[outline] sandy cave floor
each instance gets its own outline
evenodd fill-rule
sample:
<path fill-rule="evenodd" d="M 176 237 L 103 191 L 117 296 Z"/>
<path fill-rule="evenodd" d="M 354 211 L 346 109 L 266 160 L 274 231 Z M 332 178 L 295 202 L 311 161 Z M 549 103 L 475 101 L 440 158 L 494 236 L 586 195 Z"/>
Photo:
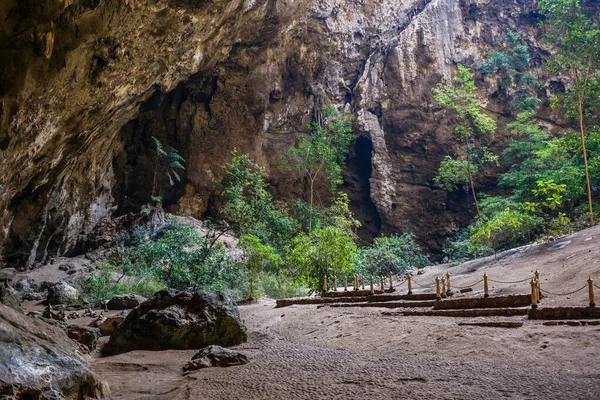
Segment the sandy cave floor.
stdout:
<path fill-rule="evenodd" d="M 458 322 L 467 322 L 462 318 L 383 316 L 381 309 L 359 308 L 345 309 L 310 306 L 294 306 L 275 310 L 273 301 L 262 301 L 257 304 L 239 307 L 250 331 L 248 342 L 235 348 L 250 357 L 250 363 L 243 366 L 203 369 L 182 377 L 181 368 L 196 351 L 139 351 L 93 360 L 93 369 L 107 380 L 116 399 L 338 399 L 346 398 L 367 399 L 384 396 L 395 399 L 496 399 L 597 399 L 600 393 L 600 326 L 543 326 L 541 321 L 526 321 L 526 317 L 496 318 L 503 321 L 524 321 L 523 327 L 514 329 L 459 326 Z"/>
<path fill-rule="evenodd" d="M 273 300 L 262 300 L 257 303 L 238 307 L 249 331 L 248 342 L 234 348 L 249 356 L 250 363 L 241 366 L 203 369 L 184 376 L 181 369 L 197 351 L 135 351 L 111 357 L 101 357 L 97 349 L 92 356 L 92 367 L 111 387 L 113 399 L 370 399 L 377 398 L 402 399 L 600 399 L 600 326 L 544 326 L 542 321 L 529 321 L 525 316 L 474 318 L 418 317 L 397 315 L 394 309 L 321 307 L 310 305 L 276 308 Z M 527 247 L 450 268 L 446 265 L 430 267 L 415 279 L 425 285 L 432 285 L 435 277 L 450 270 L 454 286 L 467 286 L 480 280 L 485 271 L 493 280 L 512 281 L 527 279 L 537 268 L 541 273 L 542 287 L 551 292 L 563 293 L 579 289 L 591 275 L 600 284 L 600 227 L 594 227 L 550 243 Z M 571 306 L 588 306 L 587 289 L 568 296 L 545 296 L 540 307 Z M 530 293 L 529 283 L 505 284 L 490 282 L 491 296 Z M 507 321 L 524 322 L 522 327 L 512 329 L 458 325 L 462 322 Z M 456 293 L 455 297 L 481 297 L 483 288 L 480 282 L 467 294 Z M 406 284 L 397 284 L 400 293 L 406 292 Z M 414 292 L 432 292 L 415 285 Z M 600 289 L 595 297 L 600 304 Z M 100 347 L 109 339 L 102 337 Z"/>

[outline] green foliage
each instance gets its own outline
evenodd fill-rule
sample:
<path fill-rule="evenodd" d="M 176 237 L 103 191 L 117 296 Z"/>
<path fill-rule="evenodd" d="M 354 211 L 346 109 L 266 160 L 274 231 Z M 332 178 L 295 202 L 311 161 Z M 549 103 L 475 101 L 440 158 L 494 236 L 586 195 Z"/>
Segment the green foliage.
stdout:
<path fill-rule="evenodd" d="M 492 76 L 496 77 L 496 81 L 497 89 L 505 94 L 510 103 L 511 110 L 516 113 L 530 111 L 535 111 L 539 106 L 540 101 L 535 94 L 535 90 L 539 85 L 535 77 L 529 72 L 530 56 L 528 47 L 523 45 L 521 37 L 508 29 L 508 36 L 506 42 L 508 49 L 503 52 L 491 52 L 486 59 L 477 69 L 484 75 Z"/>
<path fill-rule="evenodd" d="M 357 271 L 362 274 L 380 276 L 387 276 L 389 272 L 396 274 L 400 273 L 410 268 L 421 268 L 430 264 L 428 258 L 423 254 L 419 245 L 415 243 L 413 234 L 409 233 L 405 233 L 399 236 L 396 235 L 376 237 L 370 246 L 361 249 L 356 259 Z"/>
<path fill-rule="evenodd" d="M 268 271 L 277 274 L 283 263 L 282 258 L 275 248 L 261 244 L 260 239 L 252 235 L 245 235 L 240 238 L 238 245 L 244 252 L 244 259 L 243 264 L 248 272 L 250 279 L 250 297 L 255 298 L 258 294 L 256 284 L 260 278 L 262 271 Z"/>
<path fill-rule="evenodd" d="M 537 202 L 527 202 L 523 205 L 525 209 L 534 213 L 540 212 L 544 215 L 546 223 L 545 226 L 546 235 L 548 236 L 553 222 L 565 225 L 569 223 L 570 219 L 563 213 L 558 211 L 563 202 L 563 197 L 567 190 L 565 184 L 557 184 L 551 179 L 546 181 L 540 180 L 537 181 L 537 189 L 531 190 L 535 197 L 540 200 Z M 551 219 L 553 212 L 557 215 L 554 221 Z"/>
<path fill-rule="evenodd" d="M 137 244 L 123 247 L 115 256 L 123 272 L 133 276 L 149 276 L 168 287 L 179 289 L 189 289 L 222 290 L 235 285 L 235 281 L 239 278 L 239 271 L 234 261 L 227 250 L 217 240 L 208 240 L 189 226 L 171 222 L 161 227 L 150 237 L 134 232 L 135 239 L 130 241 Z"/>
<path fill-rule="evenodd" d="M 269 298 L 275 299 L 307 296 L 309 292 L 302 281 L 290 278 L 289 275 L 282 273 L 277 274 L 273 273 L 264 273 L 261 278 L 261 290 L 264 295 Z"/>
<path fill-rule="evenodd" d="M 181 178 L 177 170 L 185 170 L 184 166 L 185 160 L 179 155 L 178 150 L 170 146 L 163 146 L 161 142 L 153 136 L 152 137 L 155 147 L 156 154 L 155 167 L 152 192 L 151 196 L 153 201 L 158 202 L 162 201 L 162 192 L 166 182 L 171 186 L 175 185 L 175 181 L 180 181 Z"/>
<path fill-rule="evenodd" d="M 220 184 L 222 191 L 221 195 L 226 203 L 221 212 L 225 218 L 233 227 L 238 234 L 256 236 L 262 242 L 281 250 L 291 239 L 299 227 L 296 221 L 288 216 L 288 212 L 283 205 L 274 203 L 271 195 L 268 191 L 268 184 L 265 179 L 266 171 L 251 160 L 248 154 L 238 155 L 234 149 L 232 161 L 227 165 L 227 172 Z"/>
<path fill-rule="evenodd" d="M 80 292 L 80 298 L 83 303 L 96 306 L 100 306 L 106 300 L 121 294 L 134 294 L 146 297 L 149 297 L 158 291 L 164 288 L 164 285 L 156 281 L 151 275 L 147 274 L 135 276 L 127 276 L 115 266 L 109 263 L 103 263 L 98 265 L 95 273 L 79 282 Z"/>
<path fill-rule="evenodd" d="M 439 105 L 452 109 L 456 112 L 458 119 L 458 124 L 455 130 L 458 142 L 462 144 L 461 149 L 456 158 L 446 157 L 442 162 L 435 181 L 443 188 L 447 190 L 455 190 L 457 184 L 469 183 L 478 214 L 479 208 L 475 191 L 474 176 L 479 168 L 486 163 L 497 163 L 497 158 L 488 149 L 477 146 L 475 140 L 477 135 L 493 133 L 496 129 L 496 124 L 494 120 L 482 111 L 482 107 L 476 97 L 477 89 L 474 82 L 472 73 L 469 68 L 459 64 L 452 85 L 446 85 L 440 84 L 433 89 L 434 98 Z"/>
<path fill-rule="evenodd" d="M 476 134 L 488 134 L 493 133 L 496 129 L 496 124 L 494 120 L 482 111 L 482 107 L 476 97 L 477 88 L 473 79 L 473 74 L 469 68 L 459 64 L 457 72 L 452 85 L 448 85 L 438 84 L 433 90 L 434 98 L 439 105 L 453 109 L 457 114 L 459 120 L 459 124 L 455 129 L 458 135 L 458 140 L 463 143 L 468 143 Z"/>
<path fill-rule="evenodd" d="M 477 173 L 477 166 L 464 159 L 455 159 L 452 157 L 447 155 L 442 161 L 438 170 L 438 172 L 434 180 L 435 183 L 444 190 L 450 192 L 457 190 L 457 185 L 467 185 L 469 182 L 469 176 L 468 172 L 470 168 L 472 173 Z"/>
<path fill-rule="evenodd" d="M 328 226 L 324 228 L 315 229 L 310 233 L 301 232 L 293 239 L 286 257 L 287 264 L 297 269 L 294 274 L 296 278 L 304 281 L 309 288 L 315 292 L 320 292 L 322 285 L 322 277 L 326 274 L 331 277 L 334 273 L 338 276 L 351 275 L 354 270 L 354 258 L 359 251 L 351 236 L 340 227 L 334 226 Z"/>
<path fill-rule="evenodd" d="M 341 166 L 347 156 L 350 145 L 354 137 L 352 133 L 352 124 L 353 116 L 348 113 L 339 114 L 337 110 L 331 105 L 325 105 L 321 111 L 324 123 L 312 122 L 309 126 L 310 135 L 300 135 L 298 146 L 289 149 L 288 154 L 292 166 L 308 180 L 308 200 L 309 206 L 308 231 L 312 231 L 312 214 L 314 206 L 314 193 L 316 184 L 327 184 L 332 192 L 343 182 L 341 174 Z"/>
<path fill-rule="evenodd" d="M 547 65 L 549 70 L 556 75 L 565 74 L 569 76 L 570 82 L 565 93 L 558 93 L 552 103 L 554 107 L 562 105 L 569 116 L 578 118 L 579 128 L 586 180 L 588 199 L 590 224 L 594 226 L 594 214 L 593 209 L 591 175 L 588 169 L 586 149 L 586 128 L 598 122 L 600 112 L 600 59 L 600 13 L 598 7 L 589 7 L 585 11 L 581 8 L 579 0 L 540 0 L 538 5 L 540 11 L 547 19 L 541 24 L 546 33 L 549 45 L 556 46 L 556 50 L 549 59 Z"/>

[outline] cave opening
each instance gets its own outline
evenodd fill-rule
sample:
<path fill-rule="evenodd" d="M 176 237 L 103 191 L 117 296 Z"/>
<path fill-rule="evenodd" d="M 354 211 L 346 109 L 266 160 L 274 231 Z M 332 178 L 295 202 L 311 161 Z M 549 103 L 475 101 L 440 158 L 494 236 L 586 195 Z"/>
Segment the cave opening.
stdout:
<path fill-rule="evenodd" d="M 381 230 L 381 220 L 375 204 L 371 197 L 370 179 L 372 175 L 372 161 L 373 145 L 371 139 L 362 135 L 356 141 L 354 147 L 355 160 L 354 169 L 354 174 L 358 179 L 360 194 L 359 211 L 360 215 L 357 217 L 361 220 L 362 226 L 359 231 L 359 235 L 364 239 L 370 240 L 378 235 Z"/>

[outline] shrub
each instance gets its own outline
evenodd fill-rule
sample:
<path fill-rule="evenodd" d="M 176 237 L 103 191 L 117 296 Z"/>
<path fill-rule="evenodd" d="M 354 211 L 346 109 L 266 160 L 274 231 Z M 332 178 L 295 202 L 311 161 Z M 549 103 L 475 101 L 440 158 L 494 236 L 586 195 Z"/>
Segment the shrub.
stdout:
<path fill-rule="evenodd" d="M 361 274 L 379 276 L 386 275 L 390 272 L 396 274 L 400 273 L 409 268 L 421 268 L 429 264 L 428 258 L 423 254 L 419 245 L 415 243 L 413 234 L 409 233 L 405 233 L 399 236 L 395 235 L 377 237 L 369 247 L 362 248 L 356 260 L 357 269 Z"/>

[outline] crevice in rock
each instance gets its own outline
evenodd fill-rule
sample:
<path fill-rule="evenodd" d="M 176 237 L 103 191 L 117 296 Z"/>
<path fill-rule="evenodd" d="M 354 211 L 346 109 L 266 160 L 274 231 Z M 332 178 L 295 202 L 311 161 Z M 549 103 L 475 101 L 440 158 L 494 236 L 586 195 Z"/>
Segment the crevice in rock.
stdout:
<path fill-rule="evenodd" d="M 356 141 L 353 150 L 353 156 L 349 162 L 350 178 L 346 185 L 350 193 L 352 210 L 362 225 L 358 231 L 359 237 L 364 240 L 370 241 L 380 233 L 381 229 L 381 220 L 375 204 L 371 197 L 371 191 L 370 180 L 372 173 L 372 160 L 373 144 L 370 138 L 361 135 Z"/>

